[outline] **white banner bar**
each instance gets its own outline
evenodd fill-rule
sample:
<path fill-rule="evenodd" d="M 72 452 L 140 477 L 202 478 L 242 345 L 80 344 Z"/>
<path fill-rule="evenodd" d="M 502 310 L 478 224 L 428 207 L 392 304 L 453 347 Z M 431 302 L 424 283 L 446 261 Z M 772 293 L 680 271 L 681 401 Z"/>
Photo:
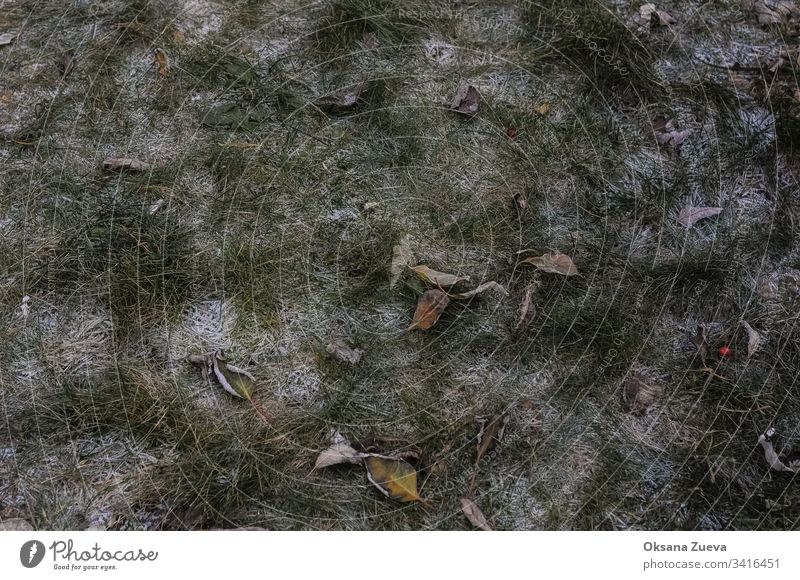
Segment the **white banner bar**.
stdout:
<path fill-rule="evenodd" d="M 0 578 L 112 578 L 116 580 L 149 578 L 302 578 L 393 580 L 434 577 L 463 579 L 525 577 L 574 577 L 627 579 L 677 577 L 711 579 L 761 578 L 797 580 L 800 576 L 799 534 L 795 532 L 414 532 L 270 532 L 232 531 L 224 532 L 0 532 Z"/>

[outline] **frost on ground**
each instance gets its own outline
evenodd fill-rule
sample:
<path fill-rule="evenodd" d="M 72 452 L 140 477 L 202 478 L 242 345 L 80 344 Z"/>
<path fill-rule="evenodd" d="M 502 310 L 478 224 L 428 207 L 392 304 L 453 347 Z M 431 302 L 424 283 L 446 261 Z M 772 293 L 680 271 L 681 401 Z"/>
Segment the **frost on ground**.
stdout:
<path fill-rule="evenodd" d="M 794 459 L 800 442 L 797 384 L 800 361 L 800 225 L 797 12 L 787 3 L 748 1 L 642 3 L 617 0 L 454 2 L 366 0 L 265 3 L 246 0 L 0 1 L 0 521 L 26 521 L 40 529 L 200 529 L 256 526 L 272 529 L 470 529 L 463 505 L 479 510 L 493 529 L 797 529 L 799 500 Z M 311 470 L 335 432 L 359 454 L 376 453 L 417 474 L 420 502 L 395 503 L 350 464 Z M 192 364 L 191 357 L 221 352 L 235 377 L 254 377 L 252 400 L 229 396 L 206 365 Z M 435 289 L 450 292 L 433 315 L 419 308 L 420 297 Z M 495 418 L 506 426 L 501 437 L 483 433 Z M 427 323 L 409 331 L 415 311 Z"/>

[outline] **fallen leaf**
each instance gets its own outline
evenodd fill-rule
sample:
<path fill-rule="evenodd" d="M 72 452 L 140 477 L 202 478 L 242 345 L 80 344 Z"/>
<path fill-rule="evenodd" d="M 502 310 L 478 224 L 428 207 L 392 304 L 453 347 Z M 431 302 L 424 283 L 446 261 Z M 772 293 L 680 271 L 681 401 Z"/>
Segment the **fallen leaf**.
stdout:
<path fill-rule="evenodd" d="M 337 443 L 320 453 L 314 466 L 313 471 L 334 465 L 345 463 L 357 464 L 361 463 L 366 454 L 360 453 L 355 450 L 347 443 Z"/>
<path fill-rule="evenodd" d="M 764 450 L 765 458 L 771 469 L 781 472 L 795 472 L 795 468 L 785 465 L 776 452 L 773 445 L 770 440 L 775 435 L 775 430 L 770 427 L 764 434 L 760 435 L 758 441 Z"/>
<path fill-rule="evenodd" d="M 489 525 L 484 515 L 472 499 L 466 498 L 461 498 L 461 507 L 463 512 L 472 525 L 482 530 L 488 531 L 492 531 L 492 529 Z"/>
<path fill-rule="evenodd" d="M 527 209 L 528 205 L 525 195 L 520 192 L 514 194 L 513 199 L 515 207 L 520 214 L 524 213 Z"/>
<path fill-rule="evenodd" d="M 508 420 L 508 416 L 504 414 L 498 414 L 488 418 L 478 418 L 481 426 L 477 439 L 476 464 L 478 464 L 488 451 L 498 442 L 502 439 Z"/>
<path fill-rule="evenodd" d="M 406 267 L 408 267 L 413 257 L 410 245 L 411 243 L 411 238 L 409 234 L 405 234 L 393 248 L 393 253 L 390 271 L 390 288 L 395 287 Z"/>
<path fill-rule="evenodd" d="M 161 77 L 166 77 L 169 72 L 169 62 L 167 54 L 164 49 L 160 48 L 155 48 L 153 55 L 153 60 L 157 75 Z"/>
<path fill-rule="evenodd" d="M 8 519 L 0 520 L 0 531 L 33 531 L 34 529 L 32 525 L 27 521 L 21 518 L 10 518 Z"/>
<path fill-rule="evenodd" d="M 223 127 L 236 129 L 249 130 L 256 126 L 262 117 L 258 112 L 245 110 L 235 103 L 223 103 L 210 108 L 203 116 L 201 122 L 204 126 L 213 127 Z"/>
<path fill-rule="evenodd" d="M 411 268 L 420 279 L 430 284 L 441 287 L 450 287 L 462 281 L 469 281 L 469 277 L 461 277 L 433 270 L 424 265 L 419 265 Z"/>
<path fill-rule="evenodd" d="M 468 299 L 481 294 L 489 290 L 492 290 L 504 297 L 508 297 L 508 293 L 504 287 L 495 281 L 490 281 L 482 284 L 476 288 L 468 292 L 450 295 L 450 298 L 460 300 Z"/>
<path fill-rule="evenodd" d="M 438 289 L 431 289 L 422 294 L 419 299 L 412 323 L 407 330 L 412 330 L 416 329 L 425 330 L 430 329 L 438 320 L 441 314 L 449 304 L 450 300 L 446 292 Z"/>
<path fill-rule="evenodd" d="M 9 32 L 7 33 L 0 34 L 0 46 L 8 45 L 16 38 L 17 34 L 14 32 Z"/>
<path fill-rule="evenodd" d="M 75 66 L 75 57 L 73 51 L 66 51 L 59 54 L 57 61 L 57 65 L 62 78 L 63 79 L 67 77 L 74 70 Z"/>
<path fill-rule="evenodd" d="M 679 214 L 678 221 L 680 224 L 688 228 L 693 226 L 697 221 L 718 215 L 724 210 L 720 207 L 697 207 L 689 206 L 682 209 Z"/>
<path fill-rule="evenodd" d="M 635 414 L 642 415 L 646 414 L 649 409 L 660 400 L 663 395 L 663 386 L 649 379 L 638 373 L 635 373 L 624 381 L 622 393 L 623 400 L 628 410 Z"/>
<path fill-rule="evenodd" d="M 401 459 L 393 459 L 375 455 L 367 456 L 365 463 L 368 480 L 383 493 L 393 499 L 403 502 L 417 501 L 421 499 L 417 492 L 417 475 L 415 469 L 407 462 Z"/>
<path fill-rule="evenodd" d="M 148 170 L 151 166 L 147 163 L 138 159 L 128 158 L 110 158 L 103 161 L 103 168 L 109 170 L 114 170 L 143 171 Z"/>
<path fill-rule="evenodd" d="M 346 87 L 340 90 L 325 96 L 318 98 L 314 103 L 319 107 L 323 109 L 336 110 L 342 110 L 351 108 L 357 104 L 366 85 L 366 80 Z"/>
<path fill-rule="evenodd" d="M 354 365 L 358 363 L 363 355 L 363 351 L 359 349 L 353 349 L 348 346 L 341 340 L 336 340 L 326 345 L 326 351 L 336 360 Z"/>
<path fill-rule="evenodd" d="M 480 95 L 477 89 L 465 81 L 462 81 L 458 87 L 450 105 L 450 109 L 458 113 L 470 115 L 478 112 L 480 101 Z"/>
<path fill-rule="evenodd" d="M 228 364 L 224 355 L 224 352 L 220 350 L 211 355 L 211 369 L 216 379 L 225 390 L 234 396 L 251 400 L 255 387 L 255 378 L 248 372 L 233 365 Z"/>
<path fill-rule="evenodd" d="M 707 367 L 706 360 L 708 349 L 708 345 L 705 332 L 705 329 L 703 325 L 699 324 L 696 329 L 695 335 L 692 340 L 697 350 L 697 353 L 700 355 L 703 366 Z"/>
<path fill-rule="evenodd" d="M 545 272 L 560 274 L 566 276 L 578 275 L 578 270 L 570 257 L 564 254 L 555 252 L 545 254 L 541 256 L 522 259 L 520 262 L 530 264 Z M 527 250 L 525 250 L 517 253 L 521 253 Z"/>
<path fill-rule="evenodd" d="M 669 26 L 676 23 L 675 18 L 665 11 L 657 9 L 655 4 L 651 3 L 647 3 L 640 6 L 638 14 L 634 19 L 635 22 L 641 26 L 652 27 L 662 27 Z"/>
<path fill-rule="evenodd" d="M 652 129 L 658 145 L 666 145 L 676 147 L 682 144 L 689 136 L 691 130 L 678 131 L 674 125 L 672 120 L 668 120 L 662 116 L 657 116 L 651 122 Z"/>
<path fill-rule="evenodd" d="M 534 318 L 536 313 L 536 309 L 533 303 L 533 297 L 535 289 L 535 285 L 529 285 L 526 289 L 522 300 L 520 304 L 518 319 L 512 335 L 517 338 L 526 330 Z"/>
<path fill-rule="evenodd" d="M 752 357 L 759 348 L 761 343 L 761 335 L 756 331 L 752 327 L 747 321 L 742 320 L 741 323 L 745 328 L 747 332 L 748 336 L 748 345 L 747 354 L 748 358 Z"/>
<path fill-rule="evenodd" d="M 540 115 L 546 115 L 551 109 L 551 102 L 545 101 L 533 107 L 535 112 Z"/>

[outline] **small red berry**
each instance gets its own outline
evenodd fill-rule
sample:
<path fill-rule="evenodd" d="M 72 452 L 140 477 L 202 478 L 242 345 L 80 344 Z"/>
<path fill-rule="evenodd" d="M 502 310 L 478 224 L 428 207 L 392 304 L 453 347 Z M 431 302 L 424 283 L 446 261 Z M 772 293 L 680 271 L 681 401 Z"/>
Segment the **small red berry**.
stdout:
<path fill-rule="evenodd" d="M 727 358 L 732 356 L 733 352 L 728 346 L 723 346 L 719 348 L 718 352 L 720 356 L 720 357 Z"/>

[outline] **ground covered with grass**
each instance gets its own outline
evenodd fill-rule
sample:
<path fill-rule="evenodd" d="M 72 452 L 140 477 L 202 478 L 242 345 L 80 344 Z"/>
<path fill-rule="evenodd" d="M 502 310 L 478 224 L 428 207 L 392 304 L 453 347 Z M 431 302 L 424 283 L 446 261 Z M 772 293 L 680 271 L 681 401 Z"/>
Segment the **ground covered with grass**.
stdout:
<path fill-rule="evenodd" d="M 800 483 L 797 472 L 772 470 L 757 439 L 771 427 L 775 449 L 788 466 L 800 443 L 800 238 L 800 108 L 797 11 L 790 2 L 664 0 L 653 8 L 622 0 L 514 1 L 347 0 L 264 2 L 253 0 L 0 0 L 0 109 L 0 520 L 23 518 L 39 529 L 201 529 L 257 526 L 269 529 L 470 529 L 459 502 L 469 493 L 495 529 L 797 529 L 800 525 Z M 360 449 L 407 453 L 427 504 L 386 499 L 353 464 L 311 469 L 336 432 Z M 431 330 L 408 330 L 417 301 L 429 286 L 406 269 L 392 286 L 390 265 L 396 245 L 407 247 L 416 263 L 469 278 L 463 290 L 492 279 L 509 291 L 454 301 Z M 186 357 L 218 350 L 256 378 L 255 403 L 271 415 L 271 423 L 200 372 Z M 579 274 L 567 277 L 519 263 L 518 250 L 570 255 Z M 505 415 L 505 434 L 475 468 L 478 416 Z M 460 82 L 475 86 L 481 101 L 474 115 L 448 110 Z M 326 347 L 337 340 L 364 352 L 355 365 L 331 356 Z M 689 206 L 723 210 L 686 227 L 681 212 Z M 520 305 L 527 295 L 536 312 L 528 327 L 515 333 Z M 109 169 L 102 162 L 114 158 L 136 159 L 143 167 Z"/>

